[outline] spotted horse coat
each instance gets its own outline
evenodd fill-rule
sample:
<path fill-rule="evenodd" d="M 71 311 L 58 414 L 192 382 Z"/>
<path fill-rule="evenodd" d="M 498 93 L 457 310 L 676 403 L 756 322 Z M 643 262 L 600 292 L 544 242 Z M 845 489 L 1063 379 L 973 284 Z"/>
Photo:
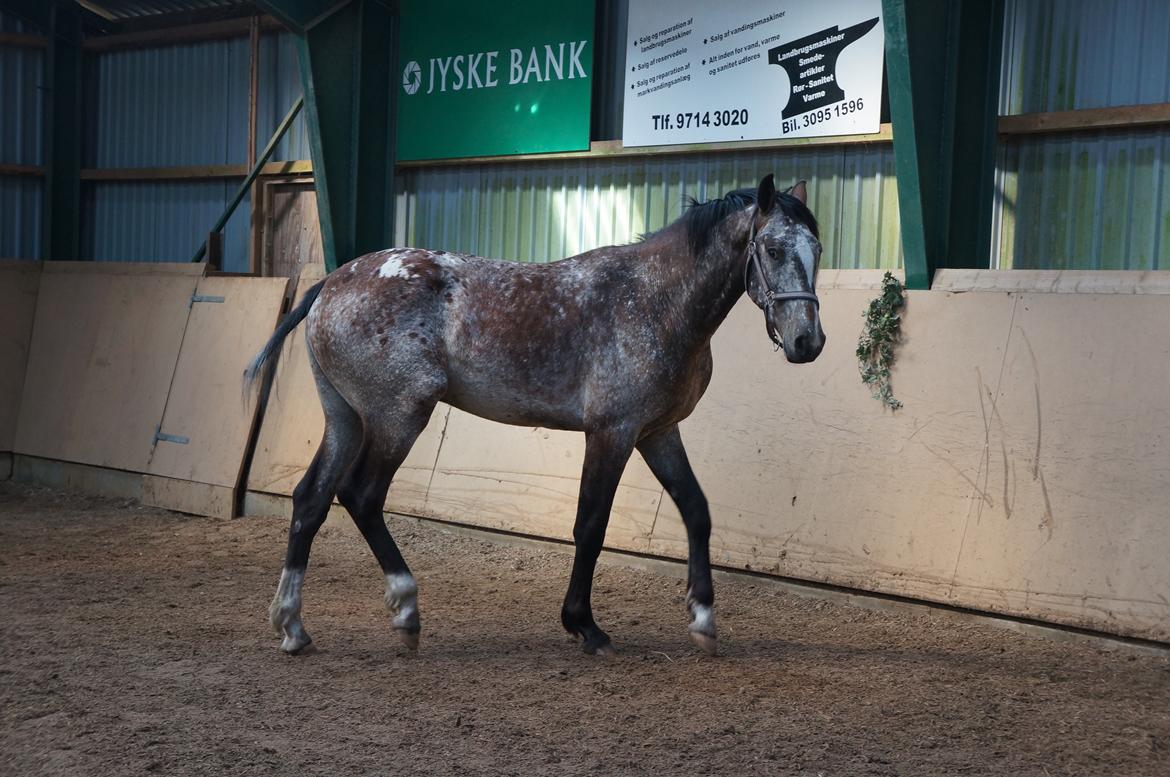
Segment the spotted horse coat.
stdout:
<path fill-rule="evenodd" d="M 792 363 L 813 361 L 825 345 L 814 287 L 820 253 L 816 221 L 807 207 L 804 182 L 781 194 L 767 175 L 756 190 L 740 190 L 708 203 L 695 203 L 673 224 L 630 245 L 605 247 L 542 266 L 504 262 L 468 255 L 412 248 L 378 251 L 353 260 L 310 289 L 249 367 L 247 379 L 261 378 L 262 401 L 267 399 L 283 339 L 304 320 L 310 362 L 326 419 L 320 448 L 294 493 L 286 561 L 269 615 L 287 653 L 302 653 L 313 645 L 301 619 L 301 590 L 312 541 L 334 497 L 348 510 L 382 567 L 392 625 L 409 647 L 417 648 L 420 629 L 416 582 L 384 522 L 382 509 L 391 480 L 439 402 L 503 423 L 585 432 L 586 446 L 573 539 L 577 548 L 560 621 L 593 654 L 613 653 L 611 639 L 594 621 L 591 606 L 592 579 L 620 475 L 636 448 L 679 508 L 688 534 L 688 603 L 691 638 L 709 654 L 717 650 L 708 544 L 711 525 L 707 502 L 688 462 L 678 428 L 702 396 L 712 375 L 711 337 L 745 291 L 764 312 L 766 330 Z"/>

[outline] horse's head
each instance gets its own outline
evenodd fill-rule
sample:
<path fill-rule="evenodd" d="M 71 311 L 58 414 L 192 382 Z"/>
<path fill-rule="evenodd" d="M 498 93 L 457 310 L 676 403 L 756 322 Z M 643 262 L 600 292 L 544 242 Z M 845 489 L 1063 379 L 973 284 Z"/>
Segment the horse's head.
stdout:
<path fill-rule="evenodd" d="M 745 270 L 745 286 L 749 297 L 764 311 L 767 333 L 778 348 L 783 347 L 787 360 L 794 363 L 811 362 L 820 354 L 826 339 L 819 319 L 819 302 L 815 293 L 815 283 L 821 251 L 815 219 L 805 204 L 807 197 L 804 180 L 782 193 L 777 192 L 770 173 L 760 183 L 753 212 Z"/>

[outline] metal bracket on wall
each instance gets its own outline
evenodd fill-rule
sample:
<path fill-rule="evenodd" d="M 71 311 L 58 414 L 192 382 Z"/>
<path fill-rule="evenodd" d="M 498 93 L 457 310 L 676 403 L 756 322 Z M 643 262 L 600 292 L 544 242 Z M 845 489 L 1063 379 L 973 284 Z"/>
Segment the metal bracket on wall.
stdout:
<path fill-rule="evenodd" d="M 190 441 L 188 437 L 168 434 L 161 431 L 161 424 L 156 429 L 154 437 L 154 443 L 156 446 L 159 441 L 163 441 L 187 445 Z"/>
<path fill-rule="evenodd" d="M 224 303 L 226 298 L 222 296 L 194 294 L 190 298 L 188 307 L 191 309 L 195 303 L 199 302 L 210 303 Z"/>

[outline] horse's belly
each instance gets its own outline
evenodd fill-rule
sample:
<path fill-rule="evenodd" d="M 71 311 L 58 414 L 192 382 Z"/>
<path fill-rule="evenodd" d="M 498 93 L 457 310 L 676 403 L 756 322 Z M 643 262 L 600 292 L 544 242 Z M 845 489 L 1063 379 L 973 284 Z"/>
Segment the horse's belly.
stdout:
<path fill-rule="evenodd" d="M 572 394 L 556 398 L 545 396 L 543 391 L 495 385 L 487 381 L 470 381 L 449 375 L 448 389 L 444 399 L 447 404 L 474 415 L 490 420 L 513 425 L 536 426 L 553 429 L 580 430 L 584 427 L 579 401 Z"/>

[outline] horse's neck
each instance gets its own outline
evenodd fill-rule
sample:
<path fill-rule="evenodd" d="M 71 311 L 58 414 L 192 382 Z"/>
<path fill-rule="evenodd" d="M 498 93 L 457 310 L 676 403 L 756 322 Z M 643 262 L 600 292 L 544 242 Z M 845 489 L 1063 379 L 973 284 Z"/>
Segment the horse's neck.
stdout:
<path fill-rule="evenodd" d="M 746 257 L 748 218 L 746 214 L 738 214 L 725 220 L 717 226 L 700 255 L 691 257 L 693 264 L 693 277 L 678 301 L 682 304 L 679 312 L 688 322 L 700 342 L 706 342 L 720 326 L 744 292 L 743 273 Z"/>

